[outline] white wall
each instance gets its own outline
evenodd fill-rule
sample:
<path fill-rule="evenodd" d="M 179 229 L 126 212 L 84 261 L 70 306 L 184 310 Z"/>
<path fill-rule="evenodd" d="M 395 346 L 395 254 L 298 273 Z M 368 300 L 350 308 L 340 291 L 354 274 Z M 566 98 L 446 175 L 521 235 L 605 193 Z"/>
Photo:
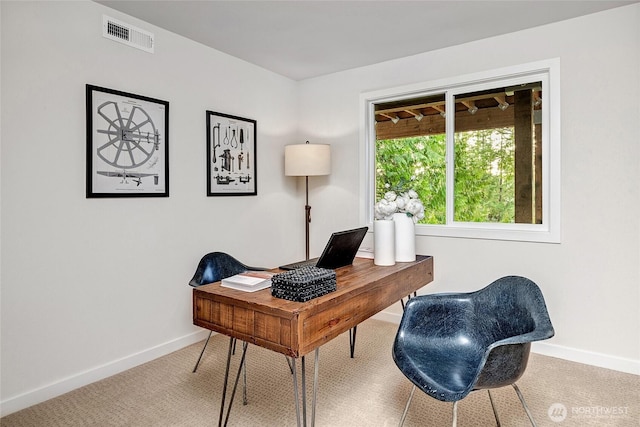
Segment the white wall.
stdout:
<path fill-rule="evenodd" d="M 6 413 L 201 339 L 201 329 L 192 326 L 190 279 L 202 254 L 215 250 L 228 251 L 247 263 L 273 266 L 299 258 L 304 252 L 303 195 L 295 178 L 283 177 L 283 145 L 296 142 L 296 82 L 91 2 L 1 2 L 2 73 L 1 77 L 2 209 L 1 401 Z M 159 199 L 85 199 L 85 87 L 87 83 L 165 100 L 170 102 L 170 197 Z M 258 197 L 206 197 L 205 111 L 209 109 L 257 120 Z M 155 33 L 155 55 L 102 38 L 102 13 Z"/>
<path fill-rule="evenodd" d="M 640 373 L 640 217 L 640 143 L 639 77 L 640 73 L 640 4 L 630 6 L 546 26 L 304 81 L 300 85 L 300 126 L 302 134 L 331 141 L 338 153 L 332 178 L 340 181 L 340 188 L 331 188 L 323 194 L 322 209 L 334 209 L 326 205 L 331 200 L 342 200 L 345 214 L 352 217 L 362 206 L 359 202 L 359 186 L 364 156 L 358 126 L 360 93 L 483 71 L 557 57 L 561 62 L 562 244 L 546 244 L 447 238 L 417 237 L 417 252 L 435 256 L 435 281 L 421 292 L 475 290 L 506 274 L 526 275 L 542 286 L 557 336 L 536 348 L 540 352 L 611 368 Z M 397 304 L 380 317 L 397 321 L 401 309 Z M 360 159 L 360 169 L 353 166 L 355 157 Z"/>
<path fill-rule="evenodd" d="M 303 184 L 282 174 L 283 145 L 306 140 L 332 143 L 333 174 L 311 179 L 311 252 L 318 255 L 331 231 L 359 224 L 360 196 L 359 93 L 559 56 L 562 64 L 563 244 L 555 245 L 439 238 L 418 238 L 418 252 L 435 255 L 436 280 L 426 291 L 474 289 L 503 274 L 524 274 L 542 286 L 558 333 L 544 351 L 612 367 L 638 369 L 640 225 L 638 123 L 639 9 L 636 5 L 579 19 L 297 83 L 91 2 L 0 2 L 1 29 L 1 287 L 1 411 L 5 414 L 196 341 L 201 335 L 191 323 L 191 292 L 187 285 L 200 256 L 210 250 L 225 250 L 249 263 L 270 266 L 297 258 L 303 251 Z M 88 83 L 170 101 L 171 197 L 165 199 L 85 200 L 85 119 L 84 86 Z M 259 183 L 257 197 L 206 198 L 205 194 L 205 112 L 207 108 L 258 120 Z M 104 39 L 100 29 L 103 13 L 155 33 L 157 46 L 153 55 Z M 397 319 L 400 306 L 391 308 L 383 317 Z"/>

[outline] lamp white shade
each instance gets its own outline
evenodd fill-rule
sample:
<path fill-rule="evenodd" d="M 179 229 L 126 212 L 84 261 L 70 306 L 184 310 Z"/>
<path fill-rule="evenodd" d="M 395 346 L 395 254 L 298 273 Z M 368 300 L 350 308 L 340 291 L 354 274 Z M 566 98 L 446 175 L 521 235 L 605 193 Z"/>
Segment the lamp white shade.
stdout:
<path fill-rule="evenodd" d="M 326 144 L 297 144 L 285 146 L 285 176 L 312 176 L 329 175 L 331 168 L 331 162 L 330 145 Z"/>

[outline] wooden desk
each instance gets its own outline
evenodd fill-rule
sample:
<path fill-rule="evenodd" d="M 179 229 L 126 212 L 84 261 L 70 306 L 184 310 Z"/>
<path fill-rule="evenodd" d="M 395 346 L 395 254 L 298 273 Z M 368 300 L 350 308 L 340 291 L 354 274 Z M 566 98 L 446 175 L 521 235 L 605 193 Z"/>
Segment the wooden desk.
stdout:
<path fill-rule="evenodd" d="M 318 356 L 317 348 L 427 284 L 433 280 L 433 258 L 429 256 L 417 256 L 417 261 L 382 267 L 374 265 L 372 259 L 356 258 L 353 265 L 336 269 L 338 290 L 307 302 L 294 302 L 272 297 L 269 289 L 250 293 L 222 287 L 219 282 L 193 288 L 193 324 L 215 331 L 236 339 L 272 350 L 293 358 L 294 386 L 297 390 L 295 371 L 295 358 L 302 357 L 303 402 L 305 410 L 304 421 L 306 426 L 306 405 L 304 393 L 304 356 L 316 349 L 316 377 Z M 220 415 L 222 419 L 227 378 L 225 384 Z M 298 400 L 296 396 L 296 406 L 299 422 Z M 313 409 L 315 414 L 315 392 Z"/>
<path fill-rule="evenodd" d="M 218 282 L 193 289 L 193 324 L 296 358 L 306 354 L 429 283 L 433 280 L 433 258 L 429 256 L 418 256 L 416 262 L 402 263 L 385 267 L 375 266 L 372 259 L 356 258 L 353 265 L 337 269 L 337 291 L 303 303 L 289 301 L 272 297 L 269 289 L 250 293 L 222 287 Z"/>

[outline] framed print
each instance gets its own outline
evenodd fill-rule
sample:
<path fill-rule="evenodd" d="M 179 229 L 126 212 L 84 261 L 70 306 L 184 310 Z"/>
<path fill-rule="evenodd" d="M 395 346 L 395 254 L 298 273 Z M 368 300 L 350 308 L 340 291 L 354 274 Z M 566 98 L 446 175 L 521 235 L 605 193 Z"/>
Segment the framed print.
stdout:
<path fill-rule="evenodd" d="M 87 173 L 86 198 L 129 197 L 169 197 L 168 126 L 169 102 L 86 84 L 87 156 Z"/>
<path fill-rule="evenodd" d="M 207 196 L 224 196 L 257 195 L 256 154 L 256 121 L 235 116 L 215 112 L 206 111 L 207 139 Z"/>

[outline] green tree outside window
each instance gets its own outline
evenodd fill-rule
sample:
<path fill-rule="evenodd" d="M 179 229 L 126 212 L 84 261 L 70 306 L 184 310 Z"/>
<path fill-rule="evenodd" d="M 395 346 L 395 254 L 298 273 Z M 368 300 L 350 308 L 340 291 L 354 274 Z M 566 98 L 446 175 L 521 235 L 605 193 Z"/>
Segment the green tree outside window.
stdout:
<path fill-rule="evenodd" d="M 455 133 L 455 145 L 454 220 L 462 222 L 472 222 L 513 223 L 515 214 L 514 195 L 514 140 L 513 127 Z M 425 205 L 425 218 L 419 222 L 423 224 L 446 224 L 446 142 L 444 134 L 382 140 L 378 140 L 376 146 L 376 200 L 381 199 L 386 191 L 393 190 L 400 191 L 415 190 Z"/>

